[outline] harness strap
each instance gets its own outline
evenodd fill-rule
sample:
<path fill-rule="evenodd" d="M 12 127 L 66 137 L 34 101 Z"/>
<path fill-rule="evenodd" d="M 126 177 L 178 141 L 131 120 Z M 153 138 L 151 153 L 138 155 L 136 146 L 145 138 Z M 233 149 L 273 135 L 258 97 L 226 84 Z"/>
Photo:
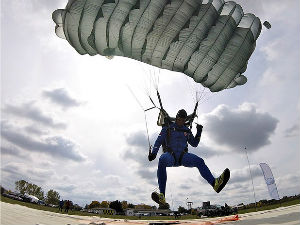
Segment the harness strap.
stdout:
<path fill-rule="evenodd" d="M 180 167 L 182 164 L 182 159 L 184 155 L 184 154 L 188 152 L 188 151 L 187 147 L 186 149 L 183 149 L 185 150 L 181 152 L 178 163 L 179 163 Z"/>
<path fill-rule="evenodd" d="M 172 127 L 168 128 L 169 131 L 174 130 L 172 131 L 184 132 L 191 133 L 191 131 L 187 129 L 173 127 L 171 128 Z M 170 134 L 169 132 L 168 134 Z"/>
<path fill-rule="evenodd" d="M 177 160 L 176 156 L 174 152 L 171 148 L 168 148 L 167 152 L 169 152 L 173 157 L 175 161 L 175 165 L 177 162 L 180 167 L 182 164 L 182 159 L 184 155 L 184 154 L 188 152 L 188 148 L 185 148 L 181 153 L 178 160 Z"/>
<path fill-rule="evenodd" d="M 175 153 L 171 150 L 171 151 L 168 152 L 173 156 L 173 157 L 175 161 L 175 165 L 177 161 Z"/>
<path fill-rule="evenodd" d="M 182 164 L 182 159 L 184 154 L 188 152 L 188 148 L 186 145 L 186 147 L 181 153 L 179 157 L 178 162 L 176 156 L 173 150 L 168 146 L 169 144 L 169 142 L 171 134 L 171 130 L 182 132 L 189 132 L 188 130 L 184 129 L 177 128 L 173 127 L 173 128 L 168 127 L 167 132 L 166 143 L 167 144 L 163 145 L 163 151 L 165 152 L 169 152 L 173 157 L 175 161 L 175 164 L 178 163 L 180 167 Z"/>

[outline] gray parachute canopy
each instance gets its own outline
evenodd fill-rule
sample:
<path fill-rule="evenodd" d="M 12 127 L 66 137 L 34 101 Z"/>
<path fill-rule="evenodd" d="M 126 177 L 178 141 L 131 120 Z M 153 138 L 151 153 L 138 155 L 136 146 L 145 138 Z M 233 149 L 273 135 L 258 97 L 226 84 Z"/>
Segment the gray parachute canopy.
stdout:
<path fill-rule="evenodd" d="M 80 54 L 111 56 L 123 56 L 138 60 L 154 66 L 174 71 L 182 72 L 191 77 L 197 82 L 215 92 L 245 84 L 248 80 L 242 73 L 246 71 L 248 61 L 255 48 L 256 41 L 261 31 L 262 26 L 259 18 L 252 14 L 244 14 L 241 6 L 232 1 L 226 2 L 221 0 L 100 0 L 69 0 L 65 9 L 59 9 L 53 12 L 52 18 L 56 24 L 55 30 L 58 37 L 66 39 L 70 44 Z"/>

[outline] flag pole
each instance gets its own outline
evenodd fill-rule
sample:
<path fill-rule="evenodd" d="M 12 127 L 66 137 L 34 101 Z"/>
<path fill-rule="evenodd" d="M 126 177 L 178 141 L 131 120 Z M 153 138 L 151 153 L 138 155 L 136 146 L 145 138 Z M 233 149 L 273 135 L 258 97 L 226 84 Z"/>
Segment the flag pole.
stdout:
<path fill-rule="evenodd" d="M 255 208 L 257 212 L 257 205 L 255 192 L 253 178 L 251 171 L 250 164 L 248 156 L 246 146 L 245 148 L 246 158 L 247 158 L 249 170 L 250 175 L 252 183 L 254 197 L 255 203 Z"/>

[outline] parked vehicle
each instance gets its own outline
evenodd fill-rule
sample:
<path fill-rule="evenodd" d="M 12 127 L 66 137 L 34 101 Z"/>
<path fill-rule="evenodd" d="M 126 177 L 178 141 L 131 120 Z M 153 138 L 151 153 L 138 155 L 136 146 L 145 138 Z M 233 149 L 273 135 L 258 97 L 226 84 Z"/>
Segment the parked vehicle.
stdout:
<path fill-rule="evenodd" d="M 21 201 L 23 201 L 23 199 L 17 195 L 17 193 L 12 192 L 10 193 L 3 193 L 2 195 L 5 197 L 16 200 Z"/>
<path fill-rule="evenodd" d="M 204 216 L 209 217 L 226 216 L 233 214 L 237 212 L 235 209 L 230 207 L 225 203 L 225 206 L 217 205 L 210 205 L 204 208 L 202 207 L 198 212 L 198 216 L 200 217 Z"/>
<path fill-rule="evenodd" d="M 39 200 L 36 196 L 25 194 L 24 195 L 25 197 L 30 200 L 31 203 L 36 203 L 37 204 Z"/>
<path fill-rule="evenodd" d="M 46 203 L 44 201 L 40 200 L 38 200 L 37 204 L 42 205 L 44 205 L 45 207 Z"/>

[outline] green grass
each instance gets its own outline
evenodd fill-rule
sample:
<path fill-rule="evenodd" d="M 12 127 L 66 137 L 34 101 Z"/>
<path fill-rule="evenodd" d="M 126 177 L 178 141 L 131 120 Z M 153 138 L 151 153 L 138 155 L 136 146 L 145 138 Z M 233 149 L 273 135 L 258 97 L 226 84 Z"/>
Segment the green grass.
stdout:
<path fill-rule="evenodd" d="M 262 207 L 258 207 L 257 206 L 257 211 L 261 211 L 273 209 L 280 207 L 291 206 L 291 205 L 300 204 L 300 199 L 296 199 L 292 200 L 281 203 L 281 206 L 279 203 L 270 205 L 260 206 Z M 238 210 L 238 214 L 242 214 L 251 212 L 255 212 L 256 210 L 255 208 L 250 208 L 248 209 L 244 209 Z"/>
<path fill-rule="evenodd" d="M 87 213 L 88 212 L 73 211 L 69 210 L 68 214 L 70 215 L 89 216 L 97 216 L 105 218 L 119 219 L 138 220 L 138 219 L 145 220 L 175 220 L 174 216 L 151 216 L 153 217 L 146 216 L 138 217 L 134 216 L 114 215 L 103 215 L 99 216 L 99 214 Z M 12 204 L 16 204 L 24 206 L 35 209 L 53 212 L 58 213 L 66 214 L 67 213 L 58 212 L 58 208 L 54 208 L 46 206 L 39 205 L 31 203 L 23 202 L 15 200 L 2 196 L 1 197 L 1 201 Z M 273 204 L 273 205 L 258 207 L 257 210 L 260 211 L 272 209 L 280 207 L 280 205 L 280 204 Z M 298 204 L 300 203 L 300 199 L 295 199 L 290 201 L 284 202 L 281 205 L 282 207 L 284 206 L 288 206 Z M 195 215 L 184 215 L 186 216 L 182 216 L 176 220 L 181 219 L 179 220 L 192 219 L 198 219 L 200 218 Z M 252 208 L 248 209 L 239 210 L 237 214 L 242 214 L 250 212 L 256 212 L 255 208 Z"/>
<path fill-rule="evenodd" d="M 174 220 L 174 216 L 155 216 L 157 217 L 141 216 L 140 218 L 136 216 L 115 215 L 102 215 L 91 213 L 77 211 L 73 211 L 69 210 L 68 214 L 70 215 L 89 216 L 97 216 L 105 218 L 120 219 L 137 220 L 141 219 L 142 220 Z M 46 206 L 39 205 L 31 203 L 14 200 L 3 196 L 1 196 L 1 201 L 12 204 L 16 204 L 24 206 L 35 209 L 53 212 L 57 213 L 66 214 L 58 211 L 58 208 L 54 208 Z M 199 217 L 192 215 L 184 215 L 186 216 L 181 216 L 181 219 L 194 219 L 199 218 Z"/>
<path fill-rule="evenodd" d="M 44 206 L 36 204 L 25 202 L 19 201 L 2 196 L 1 197 L 1 201 L 12 204 L 16 204 L 24 206 L 35 209 L 47 211 L 59 213 L 60 213 L 62 212 L 58 212 L 58 208 L 48 207 L 50 206 Z M 86 213 L 88 212 L 73 211 L 69 210 L 68 214 L 71 215 L 75 215 L 90 216 L 97 215 L 99 214 Z M 61 213 L 63 214 L 65 214 L 66 213 Z"/>

